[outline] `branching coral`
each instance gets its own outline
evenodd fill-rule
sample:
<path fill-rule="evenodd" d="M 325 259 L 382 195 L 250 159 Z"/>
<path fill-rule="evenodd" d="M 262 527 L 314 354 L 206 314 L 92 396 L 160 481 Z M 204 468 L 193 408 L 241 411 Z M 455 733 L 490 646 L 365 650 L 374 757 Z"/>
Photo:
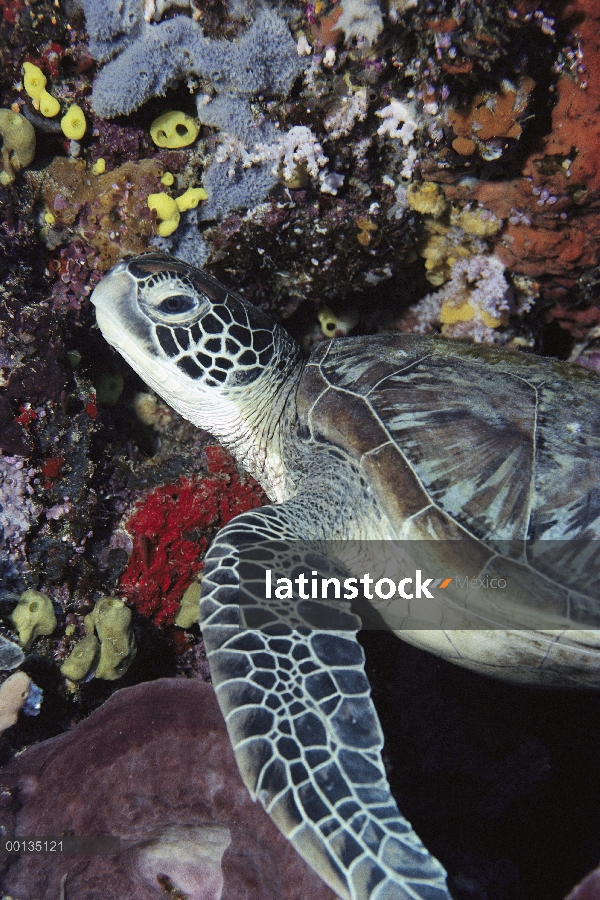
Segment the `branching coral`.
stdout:
<path fill-rule="evenodd" d="M 339 99 L 335 105 L 330 108 L 325 117 L 323 123 L 328 139 L 335 140 L 350 133 L 356 123 L 362 121 L 366 118 L 368 107 L 367 89 L 363 87 L 351 90 L 349 94 Z"/>
<path fill-rule="evenodd" d="M 320 171 L 328 161 L 319 142 L 311 130 L 305 126 L 295 126 L 282 135 L 278 135 L 275 141 L 270 144 L 257 144 L 252 155 L 246 155 L 245 167 L 265 161 L 272 161 L 276 164 L 271 170 L 272 175 L 277 175 L 281 164 L 281 176 L 286 183 L 295 187 L 300 185 L 293 183 L 297 180 L 304 180 L 298 174 L 304 169 L 312 178 L 316 178 L 320 175 Z"/>
<path fill-rule="evenodd" d="M 378 0 L 341 0 L 341 13 L 336 21 L 336 28 L 343 32 L 347 43 L 356 38 L 363 38 L 367 43 L 371 44 L 375 42 L 383 30 L 383 17 Z"/>
<path fill-rule="evenodd" d="M 328 161 L 319 142 L 313 132 L 307 126 L 295 126 L 280 135 L 272 126 L 267 132 L 273 139 L 269 142 L 259 141 L 250 150 L 238 139 L 230 137 L 222 141 L 204 178 L 209 198 L 201 212 L 201 219 L 221 218 L 231 210 L 252 205 L 260 201 L 280 177 L 289 187 L 303 187 L 307 174 L 321 181 L 321 190 L 334 194 L 344 179 L 323 169 Z M 326 183 L 328 178 L 335 180 L 330 184 Z M 336 186 L 335 178 L 341 179 Z"/>
<path fill-rule="evenodd" d="M 399 100 L 392 98 L 389 105 L 377 111 L 376 115 L 384 120 L 378 129 L 378 134 L 383 135 L 387 134 L 391 137 L 400 139 L 405 146 L 410 145 L 418 126 L 414 111 L 405 103 Z M 403 127 L 399 128 L 400 123 Z"/>
<path fill-rule="evenodd" d="M 438 292 L 429 294 L 412 309 L 410 315 L 417 323 L 412 330 L 421 333 L 431 331 L 433 326 L 441 325 L 442 333 L 452 337 L 469 337 L 477 342 L 500 343 L 503 339 L 502 333 L 495 331 L 501 326 L 507 324 L 509 314 L 516 309 L 514 293 L 505 276 L 505 268 L 497 258 L 489 254 L 460 259 L 453 266 L 450 280 Z"/>

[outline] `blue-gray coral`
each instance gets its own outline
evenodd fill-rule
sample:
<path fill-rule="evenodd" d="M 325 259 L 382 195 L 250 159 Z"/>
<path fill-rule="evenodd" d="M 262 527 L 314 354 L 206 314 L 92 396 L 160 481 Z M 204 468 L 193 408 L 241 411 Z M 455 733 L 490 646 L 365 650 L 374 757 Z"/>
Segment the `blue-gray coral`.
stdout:
<path fill-rule="evenodd" d="M 124 48 L 140 30 L 144 23 L 143 14 L 143 4 L 138 0 L 91 0 L 81 0 L 81 5 L 84 11 L 89 39 L 89 50 L 94 59 L 100 62 L 104 62 L 114 56 Z"/>
<path fill-rule="evenodd" d="M 199 214 L 199 209 L 193 209 L 183 213 L 181 223 L 175 232 L 168 237 L 154 237 L 151 242 L 153 247 L 176 256 L 189 264 L 198 268 L 202 268 L 209 257 L 212 249 L 204 240 L 198 230 Z"/>
<path fill-rule="evenodd" d="M 260 10 L 250 28 L 236 41 L 207 39 L 197 21 L 181 15 L 157 24 L 141 22 L 133 16 L 131 31 L 125 34 L 120 31 L 127 18 L 123 7 L 123 15 L 116 17 L 117 26 L 111 26 L 114 37 L 113 53 L 119 54 L 104 66 L 95 81 L 92 96 L 92 107 L 98 115 L 108 118 L 132 112 L 152 97 L 164 94 L 168 87 L 193 74 L 206 78 L 217 92 L 247 97 L 262 92 L 285 95 L 305 64 L 298 56 L 295 43 L 286 22 L 275 10 Z M 108 50 L 106 36 L 109 30 L 95 25 L 89 48 L 99 61 L 106 59 Z M 95 0 L 81 0 L 87 18 L 94 24 L 98 17 Z"/>
<path fill-rule="evenodd" d="M 191 75 L 204 77 L 216 94 L 209 102 L 197 101 L 198 115 L 201 122 L 237 139 L 250 150 L 256 143 L 271 143 L 277 134 L 274 125 L 266 121 L 256 122 L 248 100 L 257 94 L 287 95 L 295 79 L 308 63 L 299 56 L 287 22 L 277 10 L 262 9 L 257 12 L 252 25 L 236 40 L 208 40 L 197 22 L 183 14 L 157 24 L 144 21 L 140 14 L 141 3 L 131 6 L 132 0 L 81 0 L 90 36 L 90 50 L 98 61 L 108 61 L 95 80 L 91 100 L 93 111 L 105 119 L 132 112 L 152 97 L 164 95 L 168 87 Z M 213 162 L 205 173 L 204 184 L 210 196 L 202 211 L 202 219 L 221 218 L 231 210 L 250 206 L 262 200 L 277 180 L 271 172 L 272 164 L 261 163 L 245 169 L 238 159 L 233 174 L 231 162 Z"/>
<path fill-rule="evenodd" d="M 244 169 L 242 158 L 235 160 L 213 161 L 203 176 L 203 184 L 208 193 L 208 199 L 202 208 L 200 216 L 201 220 L 221 219 L 232 210 L 253 206 L 261 201 L 278 180 L 272 173 L 272 162 L 263 162 Z M 259 143 L 268 144 L 276 139 L 278 131 L 270 121 L 255 121 L 247 100 L 243 97 L 230 94 L 221 94 L 205 105 L 200 98 L 197 105 L 199 119 L 202 123 L 219 129 L 222 133 L 235 137 L 249 150 Z"/>
<path fill-rule="evenodd" d="M 275 128 L 269 121 L 257 122 L 254 118 L 246 98 L 227 93 L 216 97 L 206 104 L 199 98 L 197 105 L 198 118 L 201 123 L 218 129 L 226 134 L 235 136 L 248 147 L 259 141 L 266 142 L 273 140 L 277 133 Z"/>
<path fill-rule="evenodd" d="M 208 198 L 201 211 L 201 220 L 221 219 L 231 211 L 251 207 L 261 202 L 277 181 L 277 177 L 271 173 L 272 165 L 267 163 L 244 169 L 241 162 L 237 162 L 232 173 L 227 162 L 221 163 L 214 161 L 205 174 L 203 182 L 208 194 Z"/>

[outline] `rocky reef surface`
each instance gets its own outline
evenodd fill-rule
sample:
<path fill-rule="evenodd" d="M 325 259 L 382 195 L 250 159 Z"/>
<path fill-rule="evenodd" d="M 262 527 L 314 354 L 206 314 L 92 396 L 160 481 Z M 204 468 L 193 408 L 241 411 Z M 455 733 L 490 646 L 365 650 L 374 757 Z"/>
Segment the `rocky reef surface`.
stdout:
<path fill-rule="evenodd" d="M 118 689 L 161 677 L 201 680 L 210 677 L 194 613 L 204 552 L 217 529 L 237 513 L 267 501 L 263 493 L 205 433 L 194 430 L 154 396 L 104 343 L 88 299 L 103 273 L 119 259 L 157 247 L 198 264 L 285 324 L 307 351 L 324 338 L 392 329 L 446 335 L 554 356 L 599 369 L 600 174 L 600 9 L 594 0 L 520 0 L 516 3 L 465 0 L 327 0 L 254 3 L 250 0 L 37 0 L 0 0 L 0 603 L 5 721 L 0 750 L 3 763 L 32 743 L 58 735 L 89 715 Z M 543 822 L 531 825 L 545 851 L 525 859 L 508 843 L 477 842 L 477 820 L 495 813 L 467 806 L 474 830 L 448 847 L 435 836 L 454 829 L 434 801 L 458 780 L 467 794 L 466 761 L 449 767 L 440 789 L 426 748 L 451 732 L 456 759 L 474 757 L 478 778 L 487 772 L 510 812 L 500 829 L 508 833 L 533 803 L 547 812 L 569 767 L 563 744 L 552 745 L 548 731 L 564 732 L 565 707 L 574 709 L 569 731 L 581 738 L 581 777 L 598 800 L 598 778 L 587 764 L 586 747 L 594 744 L 598 709 L 593 698 L 557 701 L 539 691 L 530 720 L 509 749 L 502 740 L 507 720 L 492 717 L 486 742 L 497 750 L 488 758 L 451 718 L 431 715 L 398 752 L 420 776 L 408 816 L 450 870 L 452 889 L 458 899 L 537 900 L 536 872 L 547 900 L 558 900 L 598 861 L 600 825 L 592 802 L 568 827 L 556 816 L 553 828 L 572 835 L 561 842 Z M 401 652 L 428 675 L 412 688 L 422 708 L 444 694 L 435 661 Z M 370 651 L 371 678 L 387 680 L 392 649 Z M 17 666 L 31 679 L 31 697 L 4 684 Z M 32 624 L 27 635 L 14 612 L 26 605 Z M 122 650 L 107 662 L 107 632 Z M 458 678 L 458 698 L 470 689 Z"/>

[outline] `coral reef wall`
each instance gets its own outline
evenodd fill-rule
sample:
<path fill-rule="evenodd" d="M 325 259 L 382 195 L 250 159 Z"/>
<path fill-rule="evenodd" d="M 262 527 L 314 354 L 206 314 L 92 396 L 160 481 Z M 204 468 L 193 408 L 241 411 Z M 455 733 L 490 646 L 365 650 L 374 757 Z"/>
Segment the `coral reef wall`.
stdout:
<path fill-rule="evenodd" d="M 326 338 L 396 329 L 495 344 L 516 352 L 538 352 L 600 370 L 600 111 L 600 10 L 596 0 L 521 0 L 517 3 L 470 0 L 209 0 L 0 0 L 0 637 L 5 648 L 20 644 L 12 617 L 26 590 L 40 591 L 52 607 L 57 626 L 32 640 L 21 665 L 44 700 L 30 702 L 0 740 L 0 761 L 77 723 L 121 688 L 156 678 L 208 679 L 208 667 L 194 614 L 205 551 L 218 528 L 236 513 L 268 501 L 258 486 L 203 432 L 195 430 L 157 399 L 103 342 L 88 298 L 105 271 L 121 259 L 158 247 L 204 268 L 282 322 L 307 351 Z M 129 667 L 113 680 L 99 676 L 95 619 L 112 596 L 125 601 L 132 618 L 121 635 Z M 473 861 L 481 893 L 469 893 L 470 862 L 453 866 L 455 896 L 524 900 L 520 876 L 498 875 L 500 887 L 494 896 L 487 857 Z M 585 857 L 578 878 L 594 865 Z"/>

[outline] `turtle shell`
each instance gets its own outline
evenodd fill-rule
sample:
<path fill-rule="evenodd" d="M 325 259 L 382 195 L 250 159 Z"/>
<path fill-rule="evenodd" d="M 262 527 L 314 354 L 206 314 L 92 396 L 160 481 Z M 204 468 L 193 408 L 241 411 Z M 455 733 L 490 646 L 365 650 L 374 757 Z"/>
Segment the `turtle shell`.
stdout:
<path fill-rule="evenodd" d="M 367 478 L 392 527 L 388 537 L 444 541 L 436 549 L 451 570 L 511 574 L 511 604 L 523 613 L 517 625 L 538 630 L 545 627 L 599 628 L 600 510 L 600 380 L 593 373 L 555 361 L 418 335 L 382 335 L 373 337 L 338 340 L 318 346 L 305 369 L 298 396 L 300 420 L 307 424 L 313 439 L 343 448 L 356 462 Z M 461 540 L 461 559 L 451 551 L 455 540 Z M 586 561 L 582 577 L 581 553 Z"/>

